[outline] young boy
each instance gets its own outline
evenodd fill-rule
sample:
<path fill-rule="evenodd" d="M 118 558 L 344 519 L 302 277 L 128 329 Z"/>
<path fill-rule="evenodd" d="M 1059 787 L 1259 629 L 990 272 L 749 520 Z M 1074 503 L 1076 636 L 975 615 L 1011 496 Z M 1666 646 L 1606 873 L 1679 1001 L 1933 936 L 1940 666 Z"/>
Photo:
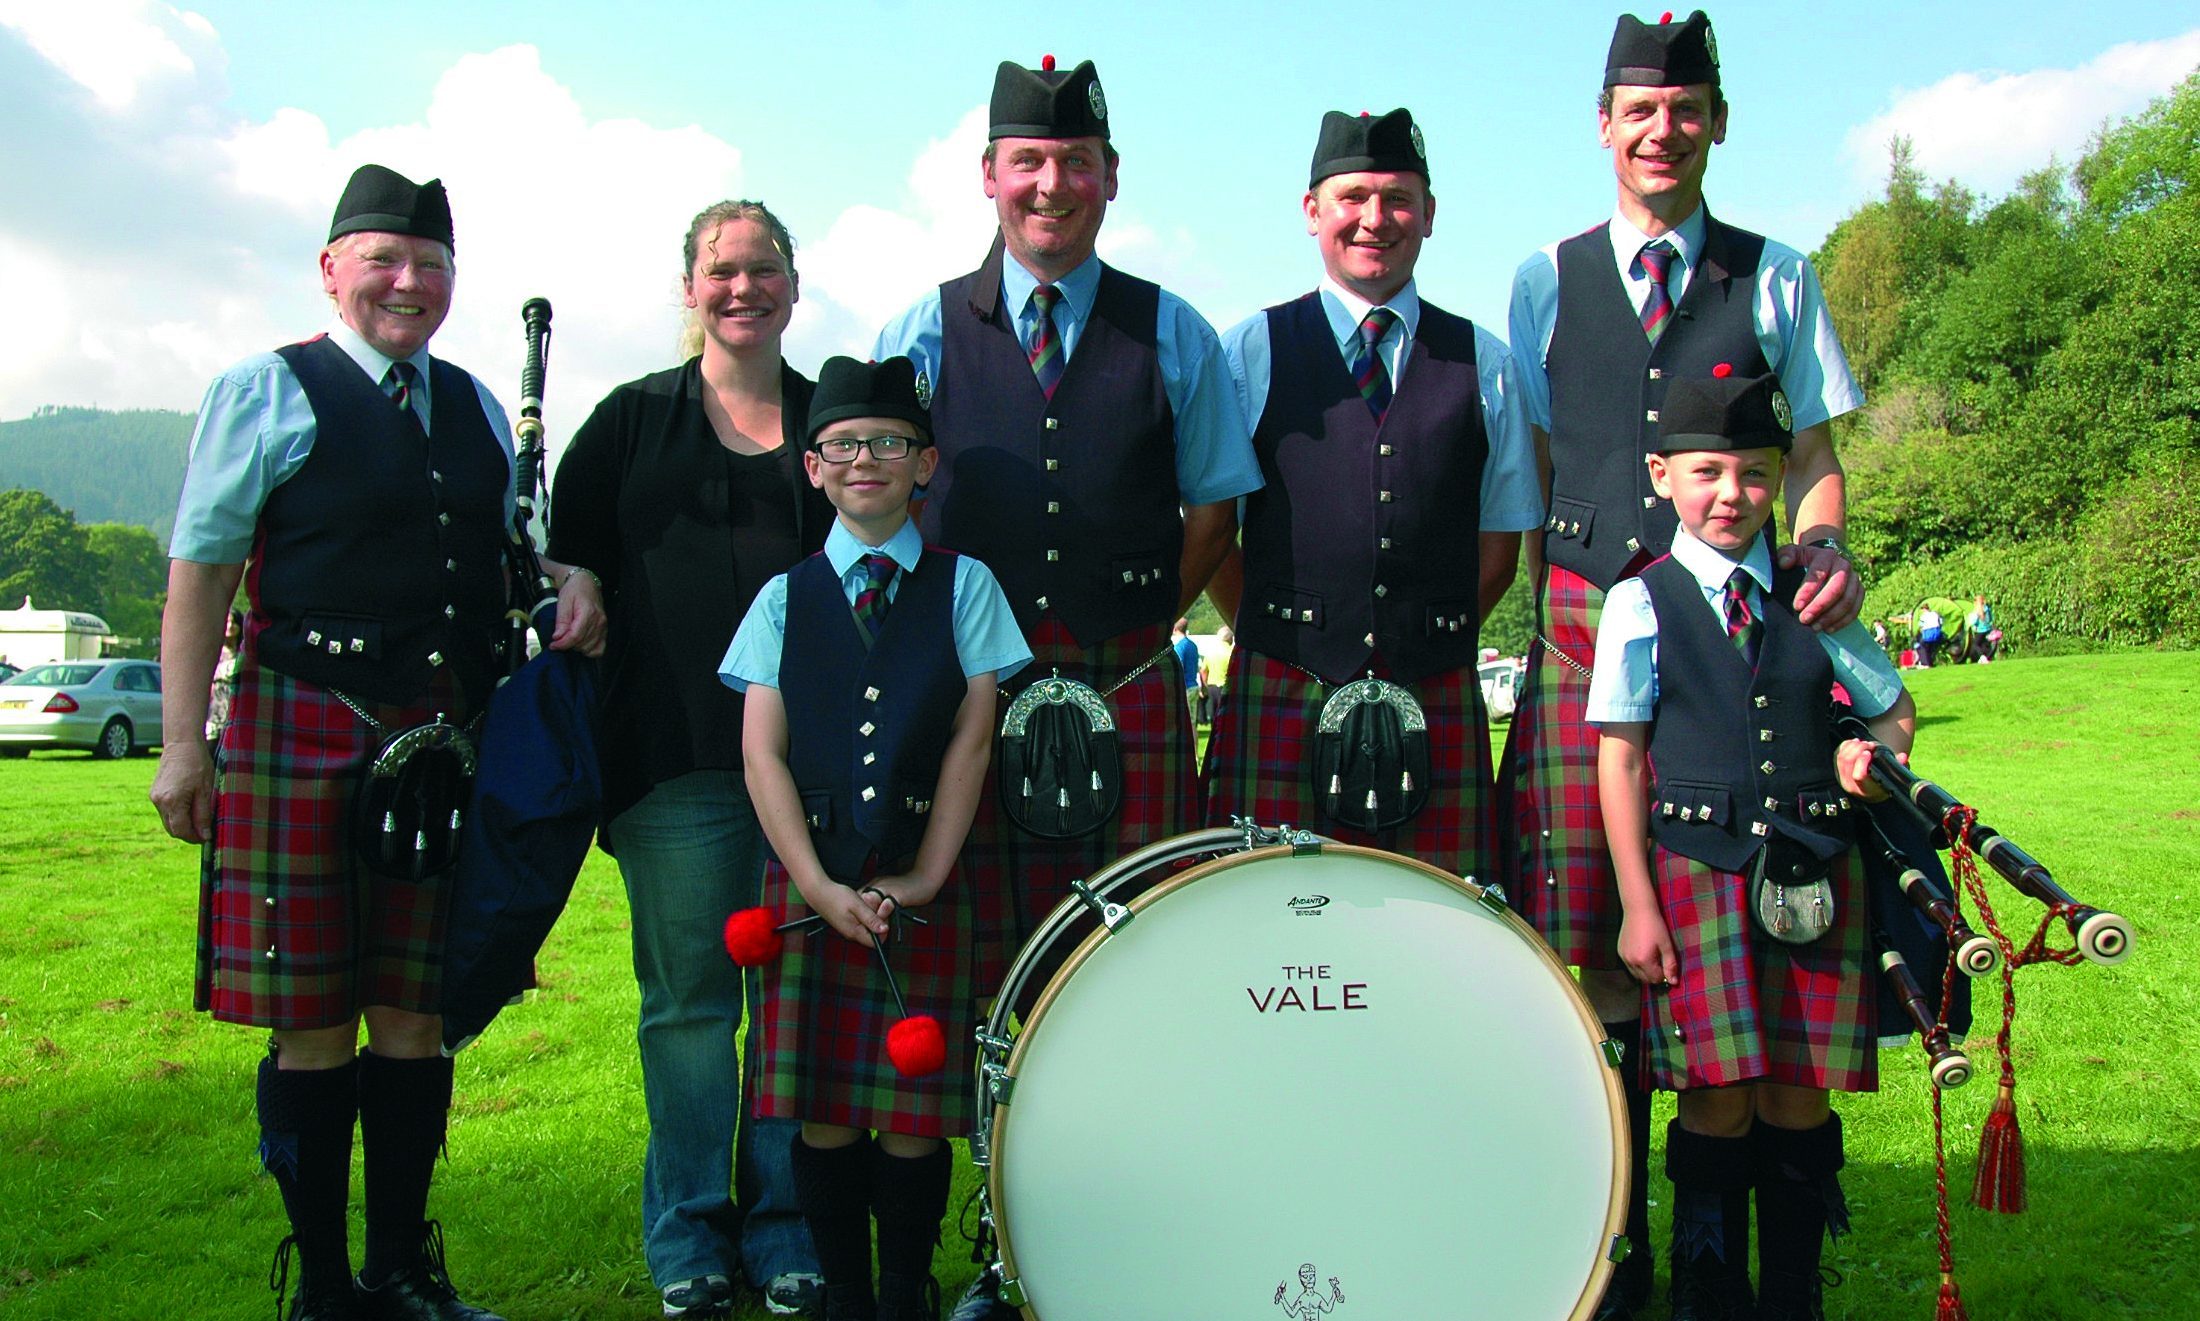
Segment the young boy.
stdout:
<path fill-rule="evenodd" d="M 1819 635 L 1796 620 L 1794 572 L 1774 574 L 1765 530 L 1792 441 L 1787 403 L 1772 375 L 1743 379 L 1715 372 L 1714 379 L 1673 381 L 1659 413 L 1659 449 L 1647 458 L 1652 486 L 1680 518 L 1671 553 L 1611 590 L 1599 628 L 1587 717 L 1601 728 L 1598 789 L 1624 913 L 1617 952 L 1644 989 L 1644 1083 L 1679 1091 L 1679 1118 L 1668 1128 L 1667 1169 L 1675 1190 L 1671 1293 L 1674 1318 L 1823 1318 L 1818 1266 L 1825 1232 L 1847 1228 L 1836 1174 L 1843 1164 L 1840 1124 L 1827 1093 L 1876 1089 L 1874 1000 L 1868 980 L 1867 898 L 1853 841 L 1854 797 L 1884 797 L 1867 773 L 1874 744 L 1852 738 L 1836 747 L 1829 710 L 1831 685 L 1840 681 L 1880 742 L 1906 756 L 1915 710 L 1897 675 L 1860 625 Z M 1831 927 L 1807 944 L 1774 939 L 1752 915 L 1753 875 L 1798 883 L 1823 874 L 1832 888 Z M 1756 1193 L 1761 1311 L 1753 1301 L 1748 1268 L 1750 1190 Z M 1816 908 L 1796 891 L 1797 910 Z"/>
<path fill-rule="evenodd" d="M 811 407 L 805 470 L 839 512 L 822 551 L 766 585 L 742 622 L 719 672 L 745 698 L 743 746 L 747 783 L 772 853 L 762 897 L 768 911 L 820 914 L 832 930 L 790 936 L 784 955 L 765 969 L 756 1114 L 803 1121 L 791 1148 L 797 1195 L 817 1248 L 831 1321 L 935 1321 L 939 1294 L 929 1269 L 949 1190 L 949 1152 L 941 1139 L 969 1131 L 973 985 L 968 889 L 947 883 L 974 814 L 990 751 L 997 684 L 1031 659 L 1004 596 L 983 563 L 923 544 L 907 513 L 912 490 L 929 480 L 937 460 L 911 362 L 898 356 L 873 365 L 839 357 L 825 363 Z M 948 1051 L 944 1067 L 926 1077 L 900 1077 L 886 1059 L 885 1037 L 897 1014 L 872 945 L 885 942 L 909 1012 L 939 1019 Z M 875 1300 L 871 1272 L 871 1220 L 876 1215 L 879 1276 Z M 925 925 L 893 920 L 905 910 L 924 910 Z"/>

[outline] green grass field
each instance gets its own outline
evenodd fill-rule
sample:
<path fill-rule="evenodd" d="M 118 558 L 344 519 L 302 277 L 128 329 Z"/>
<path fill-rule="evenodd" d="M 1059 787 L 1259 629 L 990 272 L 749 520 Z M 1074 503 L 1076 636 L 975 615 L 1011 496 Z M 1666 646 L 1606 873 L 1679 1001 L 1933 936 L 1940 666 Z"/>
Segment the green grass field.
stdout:
<path fill-rule="evenodd" d="M 2200 653 L 2095 655 L 1937 670 L 1914 678 L 1924 719 L 1916 763 L 2039 857 L 2082 899 L 2126 914 L 2136 930 L 2137 957 L 2117 969 L 2038 967 L 2018 978 L 2017 1059 L 2033 1208 L 2014 1218 L 1956 1207 L 1957 1262 L 1973 1318 L 2190 1317 L 2200 1308 L 2200 1065 L 2193 1050 L 2200 1004 Z M 249 1080 L 263 1037 L 190 1012 L 196 852 L 162 837 L 144 797 L 153 763 L 47 755 L 0 764 L 0 1314 L 9 1317 L 266 1317 L 266 1264 L 283 1229 L 277 1193 L 257 1168 Z M 612 865 L 593 857 L 542 962 L 543 989 L 460 1058 L 457 1109 L 432 1208 L 449 1220 L 452 1270 L 464 1290 L 516 1320 L 654 1317 L 657 1302 L 640 1259 L 637 1186 L 644 1136 L 623 894 Z M 1929 1319 L 1936 1287 L 1928 1094 L 1917 1050 L 1887 1054 L 1881 1093 L 1845 1102 L 1854 1233 L 1828 1252 L 1848 1283 L 1828 1295 L 1834 1316 Z M 1951 1175 L 1967 1193 L 1978 1125 L 1993 1097 L 1992 1042 L 1977 1034 L 1970 1048 L 1983 1077 L 1948 1098 Z M 951 1299 L 972 1272 L 951 1223 L 936 1266 Z M 2028 933 L 2039 907 L 1990 879 L 2003 914 Z M 1126 1297 L 1136 1298 L 1135 1264 L 1126 1263 Z"/>

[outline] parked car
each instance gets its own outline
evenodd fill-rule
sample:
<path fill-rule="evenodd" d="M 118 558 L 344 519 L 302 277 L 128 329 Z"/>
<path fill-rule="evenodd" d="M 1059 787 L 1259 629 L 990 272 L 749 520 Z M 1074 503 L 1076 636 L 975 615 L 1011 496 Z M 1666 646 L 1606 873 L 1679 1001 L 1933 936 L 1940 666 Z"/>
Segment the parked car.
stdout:
<path fill-rule="evenodd" d="M 101 758 L 118 758 L 161 742 L 161 672 L 158 663 L 133 660 L 84 660 L 35 665 L 0 683 L 0 756 L 22 757 L 35 748 L 85 748 Z"/>
<path fill-rule="evenodd" d="M 1478 666 L 1478 676 L 1484 703 L 1489 719 L 1493 721 L 1509 720 L 1515 711 L 1523 664 L 1518 657 L 1482 661 Z"/>
<path fill-rule="evenodd" d="M 0 660 L 0 682 L 4 682 L 20 672 L 21 668 Z"/>

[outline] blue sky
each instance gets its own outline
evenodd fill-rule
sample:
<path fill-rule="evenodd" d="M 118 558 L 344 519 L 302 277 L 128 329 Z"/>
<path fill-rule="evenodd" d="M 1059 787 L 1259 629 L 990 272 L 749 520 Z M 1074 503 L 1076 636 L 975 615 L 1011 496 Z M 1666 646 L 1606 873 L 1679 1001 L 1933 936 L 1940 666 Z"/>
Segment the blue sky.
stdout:
<path fill-rule="evenodd" d="M 1591 107 L 1616 6 L 1570 4 L 1396 7 L 1397 18 L 1341 20 L 1337 5 L 1149 3 L 1059 7 L 874 3 L 548 5 L 508 3 L 297 4 L 270 0 L 0 0 L 0 169 L 0 280 L 16 294 L 17 315 L 0 320 L 0 419 L 52 402 L 188 408 L 224 361 L 310 333 L 327 317 L 312 261 L 341 178 L 363 158 L 450 180 L 459 229 L 460 291 L 438 349 L 516 395 L 519 301 L 542 292 L 560 309 L 549 396 L 552 433 L 569 430 L 608 386 L 668 362 L 677 323 L 678 244 L 688 215 L 728 193 L 767 200 L 795 230 L 804 282 L 788 354 L 807 370 L 829 352 L 860 349 L 885 315 L 981 255 L 991 221 L 975 165 L 993 66 L 1002 58 L 1098 62 L 1124 166 L 1102 253 L 1180 291 L 1220 327 L 1312 285 L 1319 270 L 1297 206 L 1320 113 L 1409 105 L 1425 128 L 1440 211 L 1420 268 L 1423 295 L 1501 329 L 1509 273 L 1528 251 L 1604 219 L 1614 190 Z M 2069 160 L 2104 119 L 2133 111 L 2200 62 L 2200 23 L 2186 6 L 1909 3 L 1714 7 L 1732 114 L 1730 138 L 1713 158 L 1708 196 L 1723 217 L 1809 249 L 1884 178 L 1886 136 L 1911 132 L 1926 170 L 1995 194 L 2054 154 Z"/>

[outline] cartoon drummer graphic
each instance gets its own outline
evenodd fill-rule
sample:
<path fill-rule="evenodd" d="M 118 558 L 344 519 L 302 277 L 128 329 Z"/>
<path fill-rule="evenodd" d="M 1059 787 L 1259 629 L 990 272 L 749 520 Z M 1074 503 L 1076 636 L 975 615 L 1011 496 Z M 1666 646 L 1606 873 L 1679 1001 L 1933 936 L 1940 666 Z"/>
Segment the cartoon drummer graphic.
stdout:
<path fill-rule="evenodd" d="M 1274 1297 L 1275 1303 L 1283 1309 L 1285 1314 L 1297 1321 L 1308 1321 L 1318 1315 L 1328 1313 L 1344 1300 L 1340 1282 L 1336 1276 L 1329 1277 L 1330 1293 L 1325 1297 L 1316 1291 L 1317 1268 L 1310 1261 L 1300 1266 L 1298 1273 L 1301 1290 L 1297 1296 L 1287 1301 L 1288 1281 L 1278 1284 Z"/>

